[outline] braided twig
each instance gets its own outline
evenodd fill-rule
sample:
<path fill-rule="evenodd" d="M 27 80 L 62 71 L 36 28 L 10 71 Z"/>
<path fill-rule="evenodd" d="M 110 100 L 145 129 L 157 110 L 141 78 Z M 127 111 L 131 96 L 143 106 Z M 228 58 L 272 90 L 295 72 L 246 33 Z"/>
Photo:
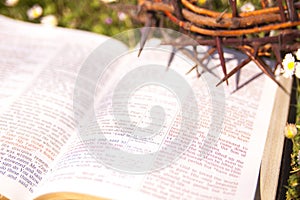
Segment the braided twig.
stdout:
<path fill-rule="evenodd" d="M 281 87 L 281 86 L 276 80 L 270 67 L 263 62 L 260 56 L 267 56 L 274 55 L 278 64 L 281 66 L 281 53 L 285 51 L 294 51 L 300 47 L 300 32 L 296 28 L 300 23 L 298 11 L 300 8 L 300 2 L 294 3 L 293 0 L 286 0 L 285 7 L 282 0 L 277 0 L 277 7 L 267 7 L 267 1 L 261 0 L 262 9 L 250 12 L 242 13 L 238 13 L 235 0 L 230 0 L 229 2 L 232 12 L 230 13 L 222 12 L 218 12 L 199 7 L 188 0 L 171 0 L 167 3 L 160 0 L 151 1 L 149 0 L 140 0 L 139 5 L 147 12 L 162 13 L 172 22 L 184 30 L 201 45 L 207 45 L 212 46 L 211 54 L 216 51 L 219 55 L 220 61 L 224 76 L 221 82 L 226 81 L 231 76 L 244 66 L 251 60 L 255 62 L 258 67 Z M 228 73 L 227 72 L 223 51 L 223 46 L 228 46 L 239 50 L 249 57 Z M 275 37 L 270 33 L 275 31 L 279 32 Z M 264 32 L 264 37 L 258 37 L 257 34 Z M 190 45 L 183 42 L 181 45 Z M 251 38 L 246 36 L 251 34 Z"/>

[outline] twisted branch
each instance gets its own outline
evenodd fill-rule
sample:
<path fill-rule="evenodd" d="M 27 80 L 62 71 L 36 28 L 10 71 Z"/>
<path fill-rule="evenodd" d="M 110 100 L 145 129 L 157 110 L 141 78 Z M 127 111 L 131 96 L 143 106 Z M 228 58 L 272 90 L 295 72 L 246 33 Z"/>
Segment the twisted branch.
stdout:
<path fill-rule="evenodd" d="M 187 0 L 172 0 L 170 5 L 159 0 L 152 1 L 148 0 L 140 0 L 139 3 L 145 11 L 163 12 L 167 18 L 184 30 L 188 31 L 189 36 L 195 39 L 201 45 L 208 45 L 213 47 L 210 55 L 217 50 L 224 76 L 221 82 L 225 81 L 244 66 L 251 60 L 269 77 L 274 81 L 283 89 L 281 85 L 277 82 L 271 69 L 264 62 L 260 56 L 270 56 L 273 52 L 279 65 L 281 66 L 281 51 L 293 51 L 300 47 L 300 31 L 295 28 L 300 25 L 299 16 L 300 2 L 294 3 L 294 0 L 286 0 L 286 6 L 283 6 L 283 0 L 278 0 L 278 7 L 267 8 L 267 1 L 262 0 L 263 9 L 255 11 L 243 13 L 238 13 L 236 5 L 236 0 L 229 0 L 232 13 L 218 12 L 199 7 Z M 223 50 L 223 46 L 228 46 L 240 50 L 249 57 L 227 74 Z M 181 46 L 188 45 L 189 41 L 181 41 Z M 278 31 L 278 36 L 272 36 L 271 31 Z M 257 35 L 263 32 L 265 33 L 264 37 L 258 37 Z M 250 34 L 252 37 L 245 37 Z"/>

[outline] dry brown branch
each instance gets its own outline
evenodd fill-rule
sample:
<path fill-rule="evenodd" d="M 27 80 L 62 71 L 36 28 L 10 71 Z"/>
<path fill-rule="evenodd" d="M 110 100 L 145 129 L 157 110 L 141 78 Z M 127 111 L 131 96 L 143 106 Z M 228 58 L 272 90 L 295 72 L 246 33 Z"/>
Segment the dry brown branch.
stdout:
<path fill-rule="evenodd" d="M 255 16 L 249 16 L 241 18 L 225 18 L 218 20 L 212 17 L 210 17 L 199 15 L 187 10 L 188 9 L 183 9 L 182 12 L 184 16 L 184 18 L 192 23 L 196 24 L 196 25 L 213 27 L 226 28 L 236 29 L 237 28 L 243 28 L 252 26 L 256 26 L 262 24 L 266 24 L 276 22 L 280 22 L 281 18 L 280 14 L 276 14 L 272 13 L 268 14 L 263 14 L 259 17 Z"/>
<path fill-rule="evenodd" d="M 235 0 L 229 0 L 232 13 L 222 12 L 218 12 L 199 7 L 191 1 L 185 0 L 170 0 L 168 4 L 166 1 L 158 0 L 153 1 L 147 0 L 140 0 L 139 3 L 146 12 L 163 13 L 165 17 L 178 26 L 182 32 L 187 33 L 201 45 L 205 45 L 212 46 L 210 54 L 215 51 L 219 54 L 220 62 L 224 74 L 224 78 L 220 82 L 226 81 L 231 76 L 247 64 L 251 60 L 269 77 L 281 87 L 274 77 L 273 71 L 260 57 L 274 55 L 278 64 L 281 65 L 281 53 L 287 51 L 293 51 L 300 48 L 300 32 L 297 28 L 300 24 L 300 12 L 298 12 L 300 8 L 300 2 L 294 3 L 294 0 L 286 0 L 286 5 L 283 4 L 283 0 L 278 0 L 276 7 L 267 8 L 268 4 L 266 0 L 261 0 L 263 9 L 245 13 L 238 13 Z M 248 58 L 227 74 L 227 70 L 223 52 L 223 46 L 228 46 L 242 51 Z M 195 44 L 189 44 L 190 41 L 181 41 L 180 46 Z M 173 40 L 169 43 L 176 46 Z M 263 32 L 263 37 L 257 36 Z M 277 35 L 270 34 L 276 31 Z M 197 69 L 198 64 L 193 69 Z"/>
<path fill-rule="evenodd" d="M 272 30 L 276 30 L 289 28 L 294 27 L 300 25 L 300 21 L 296 21 L 294 22 L 288 21 L 290 22 L 285 22 L 276 24 L 272 24 L 263 26 L 259 26 L 247 29 L 229 30 L 213 30 L 209 29 L 201 28 L 197 26 L 189 24 L 190 25 L 184 26 L 182 26 L 186 29 L 203 35 L 214 36 L 240 36 L 248 34 L 258 33 L 263 32 L 267 32 Z"/>

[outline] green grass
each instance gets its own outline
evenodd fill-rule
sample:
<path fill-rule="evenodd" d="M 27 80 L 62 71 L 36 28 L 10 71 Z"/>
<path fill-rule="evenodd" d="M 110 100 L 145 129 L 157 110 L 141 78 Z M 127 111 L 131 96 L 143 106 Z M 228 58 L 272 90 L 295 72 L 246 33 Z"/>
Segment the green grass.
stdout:
<path fill-rule="evenodd" d="M 51 14 L 56 16 L 58 20 L 58 26 L 66 27 L 71 28 L 85 30 L 107 35 L 113 35 L 121 32 L 128 29 L 141 26 L 141 24 L 134 21 L 127 15 L 126 19 L 121 19 L 117 16 L 122 12 L 127 12 L 120 10 L 112 9 L 110 5 L 116 5 L 116 3 L 106 4 L 98 0 L 29 0 L 20 0 L 15 6 L 11 7 L 5 5 L 5 0 L 0 0 L 0 14 L 8 16 L 19 20 L 28 21 L 36 23 L 40 23 L 41 17 Z M 30 20 L 27 15 L 27 10 L 36 4 L 40 5 L 43 9 L 43 12 L 42 16 L 34 20 Z M 126 4 L 135 4 L 137 3 L 133 0 L 125 2 Z M 125 3 L 119 0 L 118 3 Z"/>

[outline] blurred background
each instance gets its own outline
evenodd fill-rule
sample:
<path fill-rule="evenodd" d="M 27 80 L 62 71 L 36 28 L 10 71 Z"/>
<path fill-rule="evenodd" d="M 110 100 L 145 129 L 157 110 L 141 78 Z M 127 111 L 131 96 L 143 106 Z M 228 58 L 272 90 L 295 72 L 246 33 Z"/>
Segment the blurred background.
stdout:
<path fill-rule="evenodd" d="M 58 26 L 84 30 L 94 32 L 111 36 L 127 29 L 141 26 L 141 23 L 136 20 L 135 18 L 130 16 L 136 12 L 135 5 L 137 4 L 137 0 L 121 1 L 107 0 L 103 1 L 99 0 L 0 0 L 0 14 L 24 21 L 27 21 L 35 23 L 42 23 L 51 26 Z"/>
<path fill-rule="evenodd" d="M 0 14 L 24 21 L 27 21 L 35 23 L 42 23 L 51 26 L 58 26 L 84 30 L 111 36 L 131 28 L 141 27 L 143 19 L 137 17 L 137 8 L 138 0 L 60 0 L 0 0 Z M 199 6 L 218 11 L 225 11 L 227 8 L 229 13 L 230 12 L 228 0 L 194 0 L 194 3 L 198 4 Z M 260 0 L 253 0 L 249 1 L 245 0 L 237 0 L 237 5 L 239 9 L 243 9 L 243 7 L 247 2 L 251 2 L 251 5 L 245 6 L 246 11 L 250 11 L 256 9 L 260 9 Z M 265 0 L 270 2 L 272 4 L 272 0 Z"/>

